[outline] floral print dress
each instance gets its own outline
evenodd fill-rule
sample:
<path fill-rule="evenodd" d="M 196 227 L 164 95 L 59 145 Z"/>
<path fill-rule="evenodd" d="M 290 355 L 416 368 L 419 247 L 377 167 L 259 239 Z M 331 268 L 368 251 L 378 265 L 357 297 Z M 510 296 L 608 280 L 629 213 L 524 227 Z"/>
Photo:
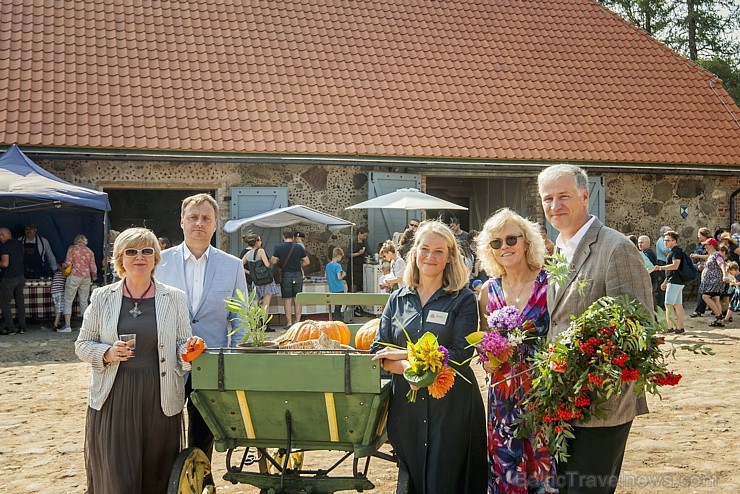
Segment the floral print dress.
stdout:
<path fill-rule="evenodd" d="M 702 273 L 701 281 L 699 289 L 700 293 L 714 293 L 719 294 L 724 290 L 724 286 L 722 265 L 724 264 L 724 259 L 719 252 L 713 252 L 708 258 L 705 263 L 705 267 Z"/>
<path fill-rule="evenodd" d="M 528 369 L 527 359 L 533 355 L 535 349 L 530 345 L 526 354 L 521 356 L 521 364 L 514 366 L 503 364 L 491 378 L 493 386 L 489 386 L 488 395 L 487 445 L 489 474 L 488 481 L 488 493 L 493 494 L 529 494 L 558 493 L 555 464 L 555 460 L 549 452 L 548 445 L 538 438 L 521 439 L 515 438 L 513 424 L 520 414 L 520 402 L 530 385 L 530 377 L 526 375 L 505 379 Z M 546 307 L 547 291 L 547 278 L 544 270 L 538 274 L 527 304 L 521 314 L 521 322 L 530 320 L 535 324 L 532 333 L 544 338 L 547 334 L 549 323 L 549 314 Z M 489 284 L 488 303 L 487 310 L 489 314 L 506 306 L 501 278 L 494 278 Z"/>

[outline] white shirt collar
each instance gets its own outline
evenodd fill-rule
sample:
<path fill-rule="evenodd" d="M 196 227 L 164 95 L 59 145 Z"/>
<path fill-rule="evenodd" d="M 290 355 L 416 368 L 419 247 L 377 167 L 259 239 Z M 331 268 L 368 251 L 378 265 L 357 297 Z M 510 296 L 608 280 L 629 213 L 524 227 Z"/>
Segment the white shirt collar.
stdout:
<path fill-rule="evenodd" d="M 591 215 L 589 220 L 585 223 L 572 238 L 566 241 L 560 233 L 556 240 L 556 246 L 565 256 L 569 264 L 572 260 L 576 249 L 588 230 L 597 217 Z"/>
<path fill-rule="evenodd" d="M 187 245 L 183 242 L 183 258 L 186 262 L 190 257 L 195 261 L 199 261 L 195 257 L 193 253 L 188 249 Z M 211 252 L 212 245 L 209 245 L 201 258 L 202 260 L 203 258 L 207 261 Z"/>

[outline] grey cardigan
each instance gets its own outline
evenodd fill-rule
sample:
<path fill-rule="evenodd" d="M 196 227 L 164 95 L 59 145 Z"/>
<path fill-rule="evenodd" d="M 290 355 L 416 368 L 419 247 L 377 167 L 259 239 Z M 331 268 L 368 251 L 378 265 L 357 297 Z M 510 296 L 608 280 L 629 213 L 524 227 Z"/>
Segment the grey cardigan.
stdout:
<path fill-rule="evenodd" d="M 173 416 L 182 411 L 185 399 L 184 384 L 184 377 L 191 368 L 190 364 L 183 361 L 181 356 L 186 350 L 187 339 L 192 336 L 187 298 L 181 290 L 155 281 L 155 297 L 160 374 L 161 406 L 166 416 Z M 92 364 L 92 373 L 88 396 L 89 407 L 99 411 L 110 393 L 120 362 L 103 363 L 103 355 L 118 338 L 117 325 L 122 304 L 122 281 L 96 289 L 93 293 L 90 305 L 84 314 L 82 326 L 75 344 L 76 353 L 81 360 Z"/>

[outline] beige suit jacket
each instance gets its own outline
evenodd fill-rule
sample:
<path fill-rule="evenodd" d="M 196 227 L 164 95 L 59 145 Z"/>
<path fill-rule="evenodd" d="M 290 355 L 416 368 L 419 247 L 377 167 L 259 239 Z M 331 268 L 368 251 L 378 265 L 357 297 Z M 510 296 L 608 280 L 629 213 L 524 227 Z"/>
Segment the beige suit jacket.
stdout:
<path fill-rule="evenodd" d="M 638 250 L 623 234 L 605 226 L 597 217 L 579 244 L 570 265 L 570 278 L 562 287 L 548 286 L 548 307 L 551 319 L 548 338 L 551 339 L 568 328 L 572 315 L 580 315 L 595 301 L 604 295 L 616 297 L 626 295 L 642 304 L 652 313 L 654 309 L 651 282 Z M 630 383 L 620 397 L 609 400 L 602 408 L 606 412 L 605 419 L 593 419 L 586 422 L 577 422 L 576 425 L 584 427 L 600 427 L 620 425 L 632 421 L 636 415 L 648 413 L 647 403 L 644 396 L 638 398 L 634 391 L 634 385 Z M 583 278 L 589 282 L 581 296 L 578 290 L 578 281 Z"/>
<path fill-rule="evenodd" d="M 191 368 L 191 364 L 182 361 L 182 354 L 186 352 L 186 344 L 192 333 L 189 318 L 189 308 L 185 293 L 176 288 L 155 281 L 155 300 L 159 358 L 161 407 L 166 416 L 172 416 L 182 412 L 185 400 L 184 383 L 184 376 Z M 95 290 L 92 295 L 90 305 L 84 314 L 82 327 L 75 345 L 76 352 L 80 359 L 92 365 L 92 373 L 88 396 L 89 407 L 100 410 L 111 391 L 120 363 L 116 362 L 103 364 L 103 355 L 118 338 L 117 327 L 122 304 L 122 280 Z"/>

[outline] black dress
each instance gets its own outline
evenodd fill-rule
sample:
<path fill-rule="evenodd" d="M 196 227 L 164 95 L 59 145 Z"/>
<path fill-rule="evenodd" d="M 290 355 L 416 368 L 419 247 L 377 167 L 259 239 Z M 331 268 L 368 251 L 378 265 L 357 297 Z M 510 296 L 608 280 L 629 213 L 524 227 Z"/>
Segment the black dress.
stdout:
<path fill-rule="evenodd" d="M 164 414 L 161 407 L 157 328 L 154 298 L 143 299 L 138 306 L 142 313 L 135 319 L 127 312 L 133 305 L 129 297 L 124 297 L 118 325 L 118 334 L 133 333 L 137 335 L 135 357 L 120 363 L 111 391 L 100 411 L 88 407 L 86 431 L 85 460 L 87 476 L 88 494 L 161 494 L 167 492 L 167 482 L 181 445 L 181 433 L 182 413 L 169 417 Z"/>
<path fill-rule="evenodd" d="M 482 396 L 472 369 L 467 364 L 458 369 L 470 383 L 456 375 L 454 384 L 445 397 L 438 399 L 431 398 L 426 389 L 419 390 L 416 403 L 408 403 L 405 395 L 411 389 L 402 375 L 392 375 L 392 394 L 388 420 L 388 436 L 401 464 L 410 474 L 409 493 L 448 494 L 452 493 L 483 494 L 487 489 L 486 443 L 485 414 Z M 440 344 L 450 350 L 450 359 L 461 363 L 473 354 L 464 337 L 478 328 L 478 306 L 473 292 L 466 288 L 458 292 L 448 293 L 440 289 L 429 300 L 423 308 L 415 290 L 405 287 L 391 295 L 381 318 L 378 340 L 405 347 L 406 339 L 400 324 L 404 327 L 414 342 L 426 332 L 435 333 Z M 371 348 L 374 353 L 384 347 L 377 342 Z"/>

